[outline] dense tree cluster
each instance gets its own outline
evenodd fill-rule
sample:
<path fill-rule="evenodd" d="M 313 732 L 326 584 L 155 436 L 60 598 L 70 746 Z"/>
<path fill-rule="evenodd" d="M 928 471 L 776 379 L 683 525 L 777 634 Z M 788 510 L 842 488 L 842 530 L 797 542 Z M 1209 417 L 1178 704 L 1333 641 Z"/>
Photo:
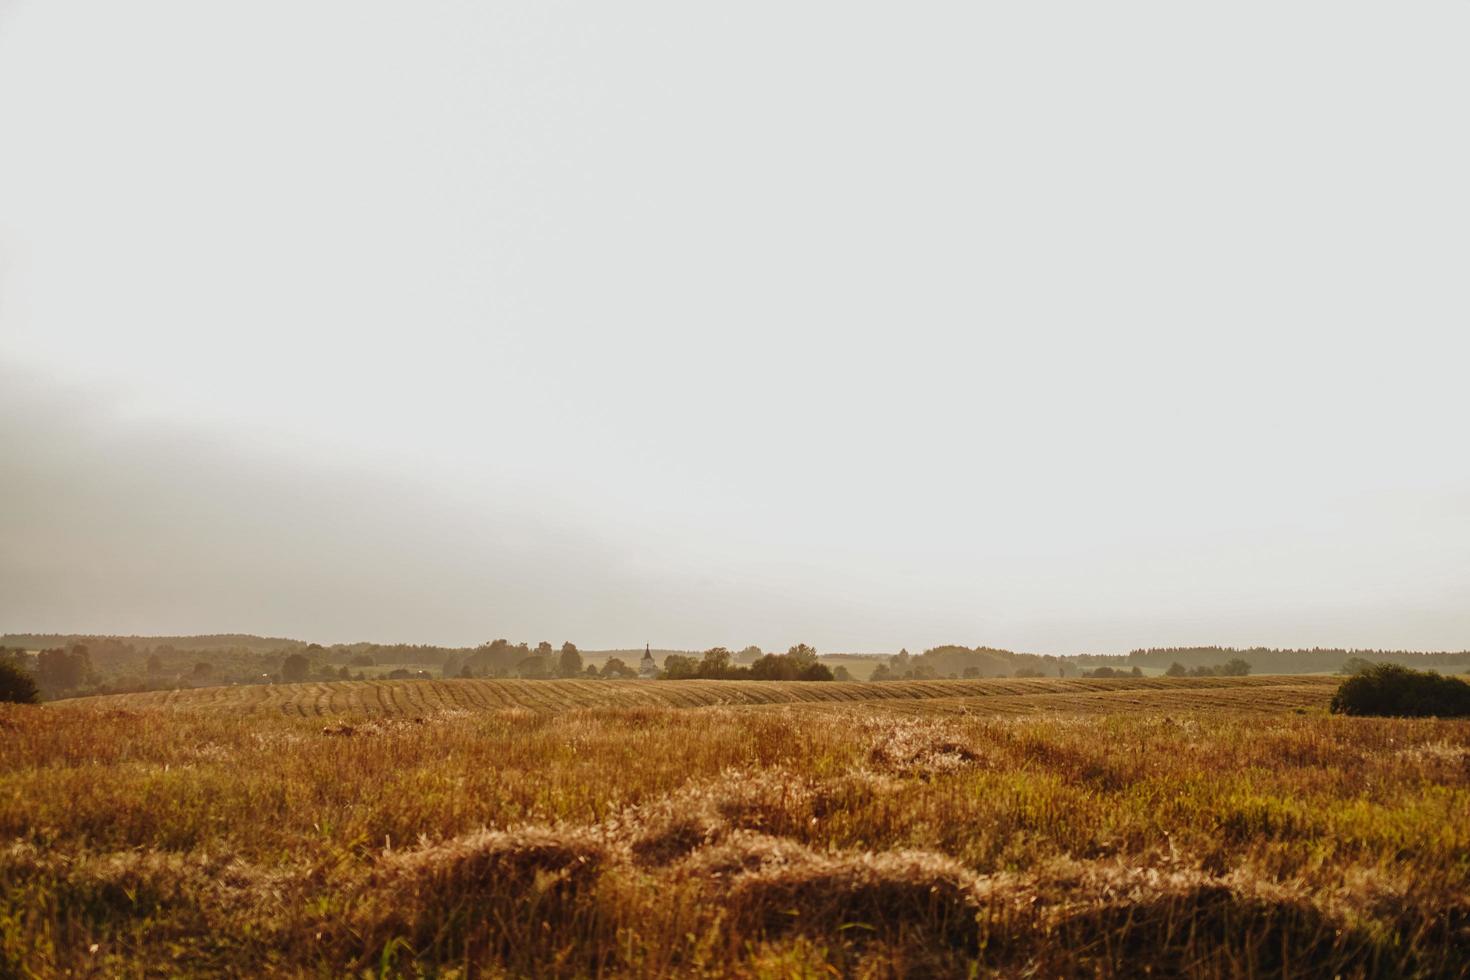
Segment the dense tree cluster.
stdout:
<path fill-rule="evenodd" d="M 549 641 L 540 641 L 534 649 L 524 642 L 514 644 L 503 638 L 499 638 L 467 651 L 454 651 L 444 662 L 442 672 L 445 677 L 504 677 L 543 678 L 587 676 L 586 665 L 579 649 L 571 642 L 565 642 L 558 652 Z"/>
<path fill-rule="evenodd" d="M 76 690 L 96 682 L 88 646 L 77 644 L 68 650 L 59 648 L 43 650 L 38 654 L 36 673 L 39 686 L 50 696 Z"/>
<path fill-rule="evenodd" d="M 37 702 L 40 696 L 36 683 L 29 672 L 22 665 L 19 660 L 0 655 L 0 702 L 28 704 Z"/>
<path fill-rule="evenodd" d="M 1332 699 L 1330 707 L 1333 712 L 1357 715 L 1458 717 L 1470 716 L 1470 684 L 1458 678 L 1414 670 L 1395 664 L 1380 663 L 1354 674 L 1344 681 Z"/>
<path fill-rule="evenodd" d="M 875 681 L 905 680 L 960 679 L 1011 677 L 1077 676 L 1080 668 L 1071 661 L 1051 655 L 1024 654 L 1002 649 L 986 647 L 967 647 L 950 644 L 931 648 L 916 656 L 903 649 L 876 668 L 868 679 Z M 1123 658 L 1110 658 L 1118 663 Z"/>
<path fill-rule="evenodd" d="M 1171 677 L 1247 676 L 1252 672 L 1252 664 L 1241 658 L 1234 658 L 1224 663 L 1213 665 L 1197 665 L 1193 667 L 1186 667 L 1183 663 L 1173 662 L 1165 671 L 1165 675 Z M 1134 670 L 1140 670 L 1136 666 Z"/>
<path fill-rule="evenodd" d="M 1117 668 L 1105 666 L 1081 672 L 1083 677 L 1098 678 L 1143 677 L 1142 669 L 1136 666 L 1131 669 Z"/>
<path fill-rule="evenodd" d="M 827 681 L 835 679 L 833 671 L 819 661 L 816 649 L 806 644 L 792 646 L 785 655 L 769 654 L 761 655 L 747 666 L 738 665 L 728 648 L 718 647 L 707 650 L 699 660 L 692 656 L 672 654 L 666 657 L 659 679 L 735 679 L 803 681 Z"/>

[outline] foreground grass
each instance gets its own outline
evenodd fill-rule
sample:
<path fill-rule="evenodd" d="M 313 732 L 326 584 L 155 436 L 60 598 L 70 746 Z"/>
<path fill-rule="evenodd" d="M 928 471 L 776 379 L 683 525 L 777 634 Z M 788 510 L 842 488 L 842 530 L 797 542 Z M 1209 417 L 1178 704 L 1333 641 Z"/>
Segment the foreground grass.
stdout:
<path fill-rule="evenodd" d="M 723 975 L 899 974 L 1465 976 L 1470 967 L 1470 723 L 1220 711 L 1201 691 L 1194 710 L 1077 716 L 907 716 L 872 705 L 589 709 L 553 712 L 428 710 L 416 718 L 349 720 L 80 706 L 4 709 L 0 722 L 0 975 L 301 974 Z"/>

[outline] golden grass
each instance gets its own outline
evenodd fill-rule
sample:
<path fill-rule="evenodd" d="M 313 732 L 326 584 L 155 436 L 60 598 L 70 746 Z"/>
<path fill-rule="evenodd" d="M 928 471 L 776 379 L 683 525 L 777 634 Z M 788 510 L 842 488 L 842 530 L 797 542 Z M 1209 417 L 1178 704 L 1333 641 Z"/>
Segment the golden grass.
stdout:
<path fill-rule="evenodd" d="M 1277 698 L 1284 684 L 1022 689 L 1000 686 L 995 693 L 758 707 L 451 708 L 381 716 L 340 712 L 326 719 L 278 710 L 121 710 L 113 698 L 0 712 L 0 975 L 331 975 L 699 976 L 908 975 L 1467 976 L 1470 947 L 1470 722 L 1349 718 L 1241 704 L 1242 689 Z M 1171 698 L 1142 711 L 1089 704 L 1076 713 L 986 714 L 977 704 L 1038 698 Z"/>

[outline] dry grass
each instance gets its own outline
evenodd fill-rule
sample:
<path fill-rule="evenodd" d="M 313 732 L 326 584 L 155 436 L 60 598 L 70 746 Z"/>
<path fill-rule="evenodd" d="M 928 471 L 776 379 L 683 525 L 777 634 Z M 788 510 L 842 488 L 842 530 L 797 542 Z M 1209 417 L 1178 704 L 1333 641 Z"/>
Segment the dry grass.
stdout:
<path fill-rule="evenodd" d="M 1164 688 L 1169 710 L 1025 715 L 950 713 L 953 694 L 921 700 L 749 707 L 448 710 L 379 718 L 113 708 L 114 699 L 0 712 L 0 975 L 341 975 L 690 976 L 911 975 L 1470 976 L 1470 722 L 1337 718 L 1316 710 L 1243 713 L 1234 687 Z M 961 695 L 971 702 L 1029 694 Z"/>

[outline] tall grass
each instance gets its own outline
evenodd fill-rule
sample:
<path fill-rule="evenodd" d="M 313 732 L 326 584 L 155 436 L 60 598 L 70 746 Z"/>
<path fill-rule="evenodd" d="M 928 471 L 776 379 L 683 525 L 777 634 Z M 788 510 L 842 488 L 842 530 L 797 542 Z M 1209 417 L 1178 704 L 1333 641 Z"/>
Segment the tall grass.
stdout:
<path fill-rule="evenodd" d="M 971 972 L 1046 975 L 1467 976 L 1470 958 L 1470 723 L 1214 711 L 1203 691 L 1194 711 L 1025 717 L 905 716 L 854 703 L 840 713 L 818 706 L 429 711 L 416 718 L 347 721 L 87 707 L 8 707 L 0 717 L 0 975 L 286 974 L 587 975 L 963 975 Z"/>

